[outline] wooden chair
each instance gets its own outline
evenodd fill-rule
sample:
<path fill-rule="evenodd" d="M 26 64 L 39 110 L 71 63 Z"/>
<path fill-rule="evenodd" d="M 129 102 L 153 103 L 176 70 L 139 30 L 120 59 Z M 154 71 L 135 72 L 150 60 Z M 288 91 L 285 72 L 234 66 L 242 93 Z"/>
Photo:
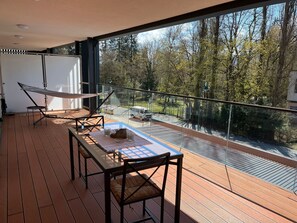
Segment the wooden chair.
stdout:
<path fill-rule="evenodd" d="M 124 168 L 122 176 L 115 179 L 111 179 L 111 191 L 114 196 L 120 207 L 120 213 L 121 223 L 124 222 L 124 206 L 130 204 L 142 201 L 143 203 L 143 209 L 142 213 L 144 217 L 146 212 L 149 216 L 135 222 L 140 222 L 152 219 L 155 223 L 156 221 L 149 211 L 145 206 L 145 200 L 157 197 L 161 197 L 161 207 L 160 222 L 163 222 L 164 214 L 164 195 L 168 169 L 170 153 L 165 153 L 160 155 L 145 158 L 129 159 L 124 160 Z M 163 178 L 160 187 L 152 181 L 152 178 L 156 173 L 163 174 Z M 150 169 L 150 173 L 149 176 L 142 171 L 148 169 Z M 162 165 L 164 168 L 159 169 Z"/>

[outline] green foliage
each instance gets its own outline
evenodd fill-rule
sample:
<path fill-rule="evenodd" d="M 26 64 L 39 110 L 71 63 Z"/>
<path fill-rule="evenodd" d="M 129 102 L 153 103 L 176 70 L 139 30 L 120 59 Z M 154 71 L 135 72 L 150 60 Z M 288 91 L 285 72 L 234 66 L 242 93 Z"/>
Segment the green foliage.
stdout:
<path fill-rule="evenodd" d="M 257 103 L 266 97 L 265 104 L 285 107 L 289 73 L 297 63 L 297 49 L 296 38 L 297 34 L 296 21 L 296 2 L 289 1 L 285 3 L 237 12 L 167 28 L 160 39 L 147 41 L 140 44 L 136 35 L 130 35 L 101 42 L 101 50 L 100 71 L 102 83 L 110 83 L 117 85 L 187 95 L 250 103 Z M 209 87 L 208 91 L 202 88 L 206 82 Z"/>
<path fill-rule="evenodd" d="M 71 44 L 70 44 L 54 48 L 53 47 L 53 52 L 51 53 L 55 54 L 70 55 L 75 55 L 75 44 L 73 43 Z"/>
<path fill-rule="evenodd" d="M 251 108 L 240 106 L 235 106 L 232 111 L 232 117 L 231 132 L 232 134 L 244 136 L 253 139 L 260 140 L 258 141 L 275 142 L 275 131 L 283 125 L 284 120 L 283 116 L 281 112 L 271 111 L 260 109 Z"/>
<path fill-rule="evenodd" d="M 209 18 L 181 25 L 169 27 L 158 40 L 151 40 L 139 43 L 136 35 L 125 36 L 111 40 L 101 42 L 101 50 L 100 71 L 102 83 L 111 83 L 115 85 L 139 88 L 177 94 L 214 98 L 229 101 L 233 101 L 272 106 L 286 107 L 286 97 L 290 71 L 297 66 L 297 29 L 296 25 L 297 1 L 287 1 L 280 4 L 231 13 L 213 18 Z M 231 131 L 235 134 L 261 139 L 274 140 L 281 137 L 276 137 L 276 133 L 285 122 L 276 114 L 268 114 L 262 111 L 252 112 L 249 108 L 239 107 L 234 107 L 233 120 Z M 198 100 L 184 103 L 185 109 L 193 110 L 190 119 L 200 127 L 213 128 L 225 132 L 229 115 L 229 105 L 213 104 Z M 167 97 L 158 99 L 154 105 L 161 112 L 173 111 L 181 114 L 179 103 L 175 104 L 180 109 L 174 110 L 174 106 Z M 143 96 L 142 100 L 148 101 L 149 96 Z M 133 102 L 136 102 L 137 97 L 133 97 Z"/>
<path fill-rule="evenodd" d="M 134 87 L 138 87 L 137 82 L 139 78 L 138 74 L 138 70 L 139 70 L 137 61 L 138 59 L 138 50 L 137 35 L 128 35 L 130 36 L 125 36 L 100 42 L 100 51 L 101 55 L 100 64 L 100 68 L 101 82 L 122 86 Z"/>

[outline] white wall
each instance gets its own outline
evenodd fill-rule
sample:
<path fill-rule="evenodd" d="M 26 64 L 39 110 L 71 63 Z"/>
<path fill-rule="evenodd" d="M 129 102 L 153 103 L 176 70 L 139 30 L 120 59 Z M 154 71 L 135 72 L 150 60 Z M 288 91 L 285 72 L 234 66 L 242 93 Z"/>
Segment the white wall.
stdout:
<path fill-rule="evenodd" d="M 60 92 L 75 93 L 81 93 L 80 82 L 80 59 L 77 57 L 53 56 L 45 56 L 46 69 L 47 85 L 47 89 L 56 91 Z M 82 107 L 81 102 L 82 99 L 68 99 L 48 96 L 47 104 L 49 110 L 55 110 L 74 109 Z"/>
<path fill-rule="evenodd" d="M 27 95 L 22 91 L 17 83 L 18 82 L 37 87 L 43 88 L 44 84 L 42 66 L 42 55 L 8 54 L 0 54 L 0 65 L 2 76 L 4 97 L 7 105 L 7 112 L 25 112 L 27 106 L 33 105 Z M 70 93 L 80 93 L 80 57 L 60 56 L 45 56 L 47 89 L 56 91 L 60 91 Z M 81 99 L 65 99 L 48 97 L 48 108 L 51 110 L 57 110 L 81 108 Z M 38 105 L 45 105 L 44 95 L 28 92 Z"/>
<path fill-rule="evenodd" d="M 22 112 L 26 111 L 26 107 L 29 106 L 34 105 L 21 89 L 17 82 L 20 82 L 25 84 L 34 86 L 39 87 L 43 87 L 43 82 L 41 56 L 39 55 L 26 55 L 0 54 L 1 65 L 1 69 L 3 85 L 3 92 L 4 96 L 7 106 L 7 112 Z M 44 105 L 44 96 L 39 94 L 32 93 L 31 95 L 38 105 Z"/>

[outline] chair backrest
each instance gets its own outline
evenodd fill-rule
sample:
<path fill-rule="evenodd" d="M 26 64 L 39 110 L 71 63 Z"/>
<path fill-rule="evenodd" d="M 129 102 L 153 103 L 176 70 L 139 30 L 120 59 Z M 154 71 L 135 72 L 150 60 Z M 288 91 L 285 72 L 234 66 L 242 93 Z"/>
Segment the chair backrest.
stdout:
<path fill-rule="evenodd" d="M 151 180 L 153 176 L 157 173 L 159 174 L 163 174 L 163 178 L 162 180 L 160 190 L 161 188 L 161 194 L 164 195 L 165 188 L 168 171 L 168 169 L 170 154 L 169 152 L 155 156 L 143 158 L 129 159 L 125 159 L 124 162 L 124 166 L 122 182 L 121 202 L 125 204 L 125 200 L 127 200 L 132 196 L 145 185 L 149 184 L 149 185 L 153 187 L 158 187 Z M 125 194 L 126 180 L 127 174 L 132 174 L 135 173 L 144 179 L 143 183 L 136 189 L 135 190 L 130 196 L 125 198 Z M 148 173 L 145 178 L 140 171 L 150 169 L 152 170 L 149 175 Z M 161 166 L 164 166 L 164 169 L 160 169 Z"/>

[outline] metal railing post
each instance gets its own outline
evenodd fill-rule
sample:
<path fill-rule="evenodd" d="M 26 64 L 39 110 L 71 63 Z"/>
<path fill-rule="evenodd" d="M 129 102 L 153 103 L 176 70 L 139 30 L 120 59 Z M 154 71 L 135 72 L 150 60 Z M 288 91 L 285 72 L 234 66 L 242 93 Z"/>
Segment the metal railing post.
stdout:
<path fill-rule="evenodd" d="M 231 120 L 232 116 L 233 104 L 230 104 L 229 114 L 228 123 L 227 133 L 226 137 L 226 141 L 225 156 L 225 164 L 226 166 L 227 151 L 228 146 L 229 148 L 229 140 L 230 134 Z"/>

